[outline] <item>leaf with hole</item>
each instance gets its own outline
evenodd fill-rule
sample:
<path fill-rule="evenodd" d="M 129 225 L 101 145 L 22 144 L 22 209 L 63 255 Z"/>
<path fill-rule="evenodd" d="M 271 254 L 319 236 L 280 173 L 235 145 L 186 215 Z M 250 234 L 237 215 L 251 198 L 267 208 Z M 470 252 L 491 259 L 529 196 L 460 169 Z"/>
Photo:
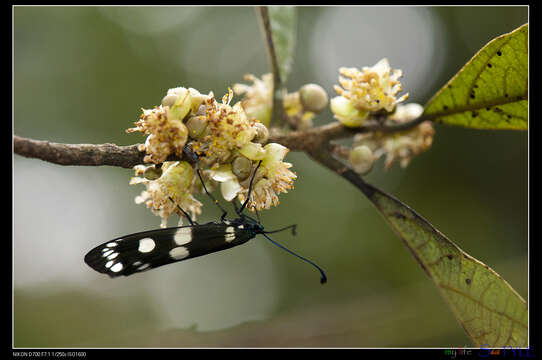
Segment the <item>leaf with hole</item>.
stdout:
<path fill-rule="evenodd" d="M 528 23 L 511 32 L 498 37 L 487 44 L 426 104 L 424 114 L 435 122 L 440 123 L 479 129 L 503 129 L 526 130 L 528 126 Z"/>

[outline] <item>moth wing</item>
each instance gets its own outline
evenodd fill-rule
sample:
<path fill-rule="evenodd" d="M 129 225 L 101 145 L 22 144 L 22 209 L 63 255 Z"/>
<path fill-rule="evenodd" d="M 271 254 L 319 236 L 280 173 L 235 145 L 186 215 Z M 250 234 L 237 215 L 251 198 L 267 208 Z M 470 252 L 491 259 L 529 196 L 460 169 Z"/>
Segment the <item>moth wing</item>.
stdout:
<path fill-rule="evenodd" d="M 96 271 L 107 274 L 111 277 L 126 276 L 175 262 L 189 259 L 236 246 L 246 242 L 255 236 L 252 232 L 220 223 L 208 223 L 200 225 L 177 227 L 147 231 L 128 235 L 111 240 L 91 250 L 85 257 L 85 262 Z"/>

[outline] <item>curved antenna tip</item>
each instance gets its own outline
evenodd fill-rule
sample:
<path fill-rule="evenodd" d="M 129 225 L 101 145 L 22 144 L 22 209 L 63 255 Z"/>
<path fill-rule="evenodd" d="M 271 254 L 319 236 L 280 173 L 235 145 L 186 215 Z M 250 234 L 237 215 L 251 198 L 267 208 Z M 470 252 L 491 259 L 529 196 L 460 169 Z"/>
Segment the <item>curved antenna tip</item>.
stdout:
<path fill-rule="evenodd" d="M 265 232 L 260 233 L 268 240 L 275 245 L 289 253 L 302 260 L 306 262 L 314 267 L 320 272 L 321 276 L 320 282 L 321 284 L 325 284 L 327 282 L 327 278 L 323 270 L 317 265 L 311 261 L 297 254 L 281 245 L 272 239 L 268 236 L 267 236 Z"/>

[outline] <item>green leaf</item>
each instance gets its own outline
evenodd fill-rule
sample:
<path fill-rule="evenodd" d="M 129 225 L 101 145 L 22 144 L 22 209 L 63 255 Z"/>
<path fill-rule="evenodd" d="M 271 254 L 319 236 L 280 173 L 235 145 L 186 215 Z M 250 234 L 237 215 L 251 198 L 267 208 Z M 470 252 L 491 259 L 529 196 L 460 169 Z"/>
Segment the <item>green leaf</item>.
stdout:
<path fill-rule="evenodd" d="M 523 130 L 527 129 L 528 103 L 528 65 L 527 61 L 528 53 L 528 23 L 511 32 L 496 38 L 483 47 L 426 105 L 424 114 L 436 122 L 441 123 L 479 129 L 508 129 Z"/>
<path fill-rule="evenodd" d="M 295 45 L 297 25 L 297 15 L 296 8 L 291 6 L 269 6 L 268 10 L 273 42 L 276 57 L 279 70 L 281 83 L 285 84 L 292 67 L 295 50 Z"/>
<path fill-rule="evenodd" d="M 413 256 L 429 277 L 433 280 L 467 334 L 476 346 L 492 347 L 515 346 L 527 346 L 528 309 L 525 300 L 498 274 L 486 265 L 467 254 L 407 205 L 371 185 L 364 182 L 352 170 L 348 170 L 342 175 L 358 186 L 373 203 L 401 238 Z"/>

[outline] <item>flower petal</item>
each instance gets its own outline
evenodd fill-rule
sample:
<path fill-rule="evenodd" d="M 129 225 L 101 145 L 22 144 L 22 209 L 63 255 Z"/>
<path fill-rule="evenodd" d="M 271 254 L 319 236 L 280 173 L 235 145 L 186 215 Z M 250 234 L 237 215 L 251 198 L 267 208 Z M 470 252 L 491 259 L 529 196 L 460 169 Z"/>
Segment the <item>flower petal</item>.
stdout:
<path fill-rule="evenodd" d="M 220 187 L 223 196 L 226 201 L 232 201 L 242 189 L 242 188 L 237 179 L 237 178 L 233 177 L 235 178 L 227 181 L 221 182 Z"/>
<path fill-rule="evenodd" d="M 243 146 L 239 151 L 242 155 L 252 160 L 262 160 L 266 156 L 266 152 L 260 143 L 257 143 L 249 142 Z"/>
<path fill-rule="evenodd" d="M 281 162 L 289 151 L 288 147 L 275 143 L 270 143 L 264 146 L 265 154 L 262 164 L 265 167 L 269 165 L 277 162 Z"/>
<path fill-rule="evenodd" d="M 236 177 L 232 171 L 232 167 L 231 164 L 223 164 L 225 165 L 221 165 L 215 170 L 213 170 L 212 177 L 212 179 L 219 182 L 223 182 L 234 179 Z"/>

